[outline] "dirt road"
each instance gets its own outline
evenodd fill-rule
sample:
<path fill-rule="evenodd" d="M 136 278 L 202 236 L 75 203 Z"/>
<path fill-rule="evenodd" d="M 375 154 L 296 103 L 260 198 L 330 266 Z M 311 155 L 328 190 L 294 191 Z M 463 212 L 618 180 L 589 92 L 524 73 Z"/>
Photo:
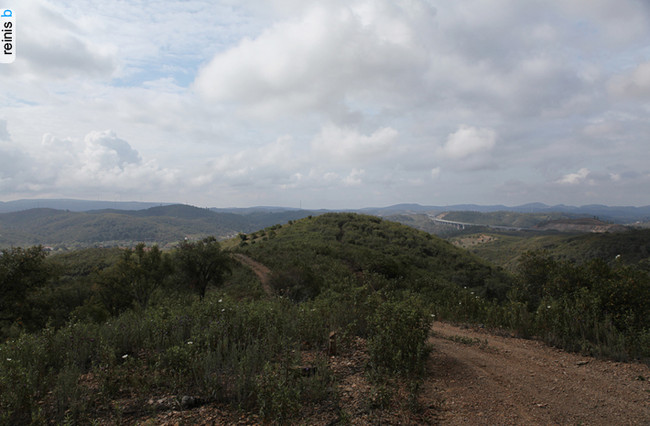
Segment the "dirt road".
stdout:
<path fill-rule="evenodd" d="M 400 424 L 487 425 L 650 425 L 650 368 L 646 365 L 597 360 L 550 348 L 539 342 L 500 336 L 438 322 L 434 326 L 435 336 L 431 338 L 434 348 L 429 360 L 428 370 L 418 402 L 421 409 L 415 412 L 408 409 L 404 398 L 384 410 L 369 408 L 369 401 L 376 397 L 365 373 L 367 355 L 361 338 L 351 352 L 330 359 L 330 365 L 335 376 L 340 397 L 335 403 L 307 407 L 289 424 L 330 425 L 348 424 L 355 425 Z M 224 403 L 211 403 L 190 410 L 160 409 L 156 414 L 127 420 L 125 424 L 160 424 L 167 425 L 190 424 L 264 424 L 256 414 L 241 412 Z"/>
<path fill-rule="evenodd" d="M 258 278 L 266 294 L 269 296 L 273 295 L 273 291 L 270 285 L 270 280 L 271 270 L 264 265 L 247 256 L 242 254 L 237 253 L 232 255 L 234 258 L 244 265 L 249 267 L 255 274 Z"/>
<path fill-rule="evenodd" d="M 431 340 L 434 350 L 429 361 L 429 377 L 425 380 L 424 391 L 421 400 L 423 406 L 435 409 L 437 422 L 450 425 L 495 425 L 514 424 L 521 425 L 572 424 L 595 425 L 650 425 L 650 369 L 647 365 L 600 360 L 569 353 L 549 347 L 538 341 L 521 339 L 491 334 L 482 329 L 459 327 L 435 321 Z M 269 281 L 271 271 L 265 266 L 243 254 L 235 254 L 236 259 L 254 271 L 268 295 L 272 294 Z"/>
<path fill-rule="evenodd" d="M 647 365 L 619 363 L 579 356 L 548 347 L 540 342 L 492 335 L 477 329 L 461 328 L 437 321 L 434 326 L 435 336 L 431 338 L 434 348 L 429 364 L 431 375 L 426 383 L 425 392 L 440 409 L 439 421 L 443 424 L 457 425 L 464 424 L 523 424 L 650 425 L 650 369 Z"/>

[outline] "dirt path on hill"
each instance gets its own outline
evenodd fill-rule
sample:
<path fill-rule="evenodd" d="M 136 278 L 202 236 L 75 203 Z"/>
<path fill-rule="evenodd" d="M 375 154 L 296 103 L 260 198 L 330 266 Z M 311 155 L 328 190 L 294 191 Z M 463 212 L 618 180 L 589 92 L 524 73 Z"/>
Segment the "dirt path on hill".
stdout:
<path fill-rule="evenodd" d="M 243 254 L 236 253 L 232 256 L 242 264 L 249 267 L 255 274 L 258 278 L 265 292 L 269 296 L 273 296 L 273 291 L 270 285 L 270 280 L 271 270 L 264 265 Z"/>
<path fill-rule="evenodd" d="M 642 364 L 629 364 L 595 359 L 565 352 L 546 346 L 542 342 L 493 335 L 478 329 L 461 328 L 437 321 L 433 328 L 435 335 L 430 339 L 435 348 L 429 360 L 430 374 L 425 383 L 425 399 L 430 399 L 440 410 L 439 420 L 441 424 L 457 425 L 466 424 L 529 424 L 650 425 L 650 368 Z"/>
<path fill-rule="evenodd" d="M 336 379 L 339 399 L 302 408 L 299 416 L 286 424 L 331 425 L 418 425 L 422 424 L 465 425 L 650 425 L 650 367 L 640 364 L 630 364 L 599 360 L 568 353 L 546 346 L 540 342 L 495 335 L 479 329 L 467 329 L 436 321 L 430 341 L 434 346 L 418 403 L 420 410 L 411 411 L 406 403 L 407 395 L 403 393 L 386 409 L 372 408 L 370 402 L 376 397 L 364 371 L 368 357 L 363 339 L 357 339 L 349 352 L 330 358 L 330 367 Z M 265 424 L 257 414 L 239 411 L 226 403 L 213 402 L 191 409 L 181 409 L 178 404 L 181 395 L 164 397 L 160 401 L 171 401 L 171 405 L 149 408 L 145 413 L 126 419 L 125 424 L 197 425 L 232 424 L 258 425 Z M 269 270 L 246 256 L 236 257 L 267 279 Z M 304 356 L 314 356 L 318 349 Z"/>

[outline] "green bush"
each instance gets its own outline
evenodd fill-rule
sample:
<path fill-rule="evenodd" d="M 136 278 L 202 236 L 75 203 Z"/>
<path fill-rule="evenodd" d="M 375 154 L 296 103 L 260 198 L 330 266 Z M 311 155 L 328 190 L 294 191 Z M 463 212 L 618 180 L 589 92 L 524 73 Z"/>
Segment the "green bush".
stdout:
<path fill-rule="evenodd" d="M 427 340 L 432 322 L 431 316 L 424 311 L 421 304 L 414 297 L 405 300 L 393 301 L 387 301 L 379 305 L 370 320 L 370 336 L 368 340 L 368 350 L 370 357 L 370 367 L 373 372 L 381 375 L 385 372 L 407 376 L 413 376 L 422 375 L 425 370 L 425 362 L 430 350 Z"/>
<path fill-rule="evenodd" d="M 296 414 L 300 406 L 298 402 L 300 397 L 300 389 L 296 384 L 296 379 L 287 368 L 267 362 L 256 382 L 257 405 L 261 416 L 268 420 L 273 420 L 283 423 Z"/>

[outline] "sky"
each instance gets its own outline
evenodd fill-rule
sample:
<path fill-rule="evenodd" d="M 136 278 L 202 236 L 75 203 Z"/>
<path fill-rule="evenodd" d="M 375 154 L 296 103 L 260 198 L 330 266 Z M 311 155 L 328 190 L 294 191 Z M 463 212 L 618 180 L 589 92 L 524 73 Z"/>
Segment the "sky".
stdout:
<path fill-rule="evenodd" d="M 243 207 L 265 205 L 310 208 L 356 208 L 407 203 L 446 205 L 465 203 L 518 205 L 526 203 L 567 204 L 650 205 L 650 3 L 645 0 L 215 0 L 3 0 L 0 8 L 13 10 L 15 62 L 0 65 L 0 201 L 28 198 L 69 198 L 112 201 L 178 202 L 207 207 Z"/>

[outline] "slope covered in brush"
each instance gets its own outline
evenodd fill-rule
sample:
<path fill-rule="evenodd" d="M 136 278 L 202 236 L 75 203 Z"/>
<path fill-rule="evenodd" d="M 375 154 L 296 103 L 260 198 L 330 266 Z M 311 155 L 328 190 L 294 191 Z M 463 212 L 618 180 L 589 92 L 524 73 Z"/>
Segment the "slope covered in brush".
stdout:
<path fill-rule="evenodd" d="M 312 297 L 335 282 L 352 277 L 358 280 L 371 280 L 377 285 L 426 292 L 428 288 L 450 285 L 472 288 L 489 297 L 504 297 L 507 278 L 491 266 L 465 250 L 455 247 L 443 239 L 407 226 L 370 216 L 347 213 L 329 213 L 316 217 L 309 217 L 281 227 L 276 226 L 256 233 L 254 238 L 241 235 L 240 249 L 270 267 L 274 272 L 274 283 L 279 290 L 284 290 L 298 298 Z"/>
<path fill-rule="evenodd" d="M 485 238 L 485 243 L 470 246 L 472 252 L 490 262 L 511 270 L 515 270 L 519 263 L 521 255 L 528 251 L 546 251 L 555 259 L 572 261 L 581 264 L 598 259 L 610 264 L 617 262 L 641 267 L 646 270 L 650 270 L 650 229 L 633 229 L 623 233 L 599 233 L 567 234 L 551 233 L 547 234 L 529 233 L 506 233 L 488 232 L 489 238 Z M 453 239 L 458 244 L 463 244 L 464 240 L 471 241 L 471 236 Z"/>

